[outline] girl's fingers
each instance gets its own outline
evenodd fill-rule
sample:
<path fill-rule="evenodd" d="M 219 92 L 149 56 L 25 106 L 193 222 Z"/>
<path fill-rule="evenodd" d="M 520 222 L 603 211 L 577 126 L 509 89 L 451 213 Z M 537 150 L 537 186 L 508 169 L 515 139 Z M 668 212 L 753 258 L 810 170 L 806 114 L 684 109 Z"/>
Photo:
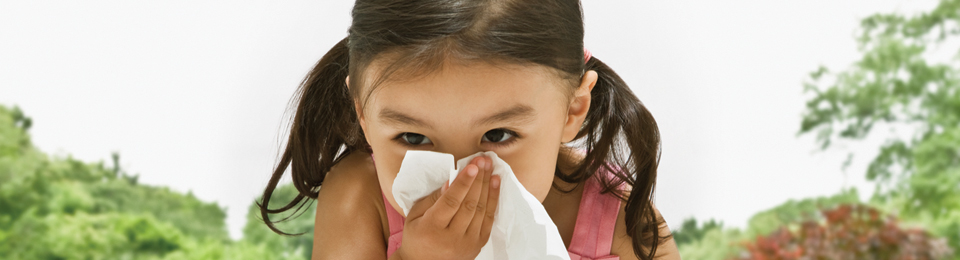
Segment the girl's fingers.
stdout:
<path fill-rule="evenodd" d="M 450 229 L 465 233 L 474 218 L 475 212 L 482 211 L 486 203 L 486 198 L 481 196 L 486 193 L 487 184 L 489 181 L 489 174 L 487 166 L 490 162 L 482 156 L 480 156 L 471 161 L 479 168 L 479 173 L 475 179 L 469 192 L 464 199 L 459 210 L 450 223 Z"/>
<path fill-rule="evenodd" d="M 479 197 L 477 209 L 475 211 L 466 233 L 468 237 L 477 237 L 484 221 L 485 212 L 489 209 L 487 204 L 488 202 L 488 197 L 491 190 L 489 185 L 492 174 L 492 160 L 485 157 L 486 163 L 484 168 L 484 172 L 481 189 L 481 193 Z"/>
<path fill-rule="evenodd" d="M 490 182 L 490 189 L 487 200 L 487 208 L 484 213 L 484 218 L 480 230 L 480 241 L 486 241 L 489 237 L 494 219 L 496 215 L 499 200 L 500 192 L 501 179 L 499 175 L 495 176 L 492 176 Z"/>
<path fill-rule="evenodd" d="M 442 193 L 442 188 L 434 191 L 428 195 L 414 202 L 408 213 L 405 217 L 406 221 L 408 222 L 419 219 L 424 216 L 425 212 L 436 203 L 440 197 Z"/>
<path fill-rule="evenodd" d="M 476 165 L 470 164 L 465 167 L 458 175 L 451 186 L 438 197 L 436 199 L 430 208 L 425 211 L 424 216 L 427 220 L 438 228 L 446 228 L 449 224 L 452 218 L 459 209 L 462 201 L 469 191 L 475 178 L 478 173 L 478 169 Z"/>

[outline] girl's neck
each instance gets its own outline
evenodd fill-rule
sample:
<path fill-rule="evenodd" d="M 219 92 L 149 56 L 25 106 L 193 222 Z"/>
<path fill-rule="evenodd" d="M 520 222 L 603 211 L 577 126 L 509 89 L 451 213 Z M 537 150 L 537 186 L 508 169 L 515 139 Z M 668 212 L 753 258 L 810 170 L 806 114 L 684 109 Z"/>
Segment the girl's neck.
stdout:
<path fill-rule="evenodd" d="M 563 192 L 554 188 L 550 189 L 542 204 L 544 208 L 556 226 L 567 249 L 572 241 L 572 236 L 575 228 L 581 200 L 584 188 L 584 184 L 567 183 L 554 176 L 554 182 L 559 188 L 569 192 Z M 567 174 L 563 170 L 561 166 L 561 172 Z"/>
<path fill-rule="evenodd" d="M 583 189 L 583 183 L 570 183 L 562 180 L 555 175 L 553 179 L 553 184 L 556 188 L 552 187 L 542 203 L 549 214 L 553 218 L 559 215 L 564 215 L 567 210 L 572 209 L 574 213 L 578 208 Z M 574 151 L 566 147 L 562 147 L 558 156 L 557 165 L 561 173 L 565 175 L 569 175 L 574 171 L 583 159 L 583 155 Z"/>

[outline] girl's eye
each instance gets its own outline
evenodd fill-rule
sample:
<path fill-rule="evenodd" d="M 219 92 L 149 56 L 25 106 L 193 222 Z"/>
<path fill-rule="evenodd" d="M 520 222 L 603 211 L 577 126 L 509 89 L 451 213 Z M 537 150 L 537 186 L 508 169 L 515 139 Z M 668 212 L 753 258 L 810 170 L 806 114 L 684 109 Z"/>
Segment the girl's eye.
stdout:
<path fill-rule="evenodd" d="M 482 140 L 497 143 L 507 143 L 513 140 L 516 133 L 508 130 L 502 129 L 495 129 L 487 132 L 483 135 Z"/>
<path fill-rule="evenodd" d="M 519 137 L 516 132 L 504 129 L 496 129 L 486 132 L 482 137 L 482 141 L 489 142 L 496 146 L 505 146 L 514 143 Z M 422 134 L 412 133 L 406 132 L 408 133 L 401 133 L 393 139 L 400 144 L 413 147 L 423 145 L 432 144 L 431 140 Z"/>
<path fill-rule="evenodd" d="M 430 139 L 423 135 L 414 133 L 403 133 L 398 137 L 410 145 L 420 145 L 429 144 L 431 143 Z"/>

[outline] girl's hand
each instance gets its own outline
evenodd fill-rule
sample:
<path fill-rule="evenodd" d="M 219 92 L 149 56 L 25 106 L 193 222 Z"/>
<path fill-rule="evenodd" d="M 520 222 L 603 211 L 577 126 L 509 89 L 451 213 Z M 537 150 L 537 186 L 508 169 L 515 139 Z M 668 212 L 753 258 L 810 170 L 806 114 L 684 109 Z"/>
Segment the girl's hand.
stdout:
<path fill-rule="evenodd" d="M 499 176 L 491 176 L 493 162 L 485 156 L 477 156 L 460 173 L 448 189 L 447 185 L 415 203 L 412 207 L 406 219 L 401 246 L 396 253 L 402 259 L 474 259 L 488 240 L 499 199 L 500 181 Z"/>

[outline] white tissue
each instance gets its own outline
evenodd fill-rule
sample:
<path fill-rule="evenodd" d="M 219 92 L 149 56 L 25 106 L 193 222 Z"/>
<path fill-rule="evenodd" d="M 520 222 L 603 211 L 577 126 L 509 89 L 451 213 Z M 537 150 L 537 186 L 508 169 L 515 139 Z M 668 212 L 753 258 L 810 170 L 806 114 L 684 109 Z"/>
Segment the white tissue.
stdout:
<path fill-rule="evenodd" d="M 569 260 L 569 255 L 560 236 L 557 228 L 539 201 L 521 185 L 515 176 L 510 166 L 491 151 L 477 153 L 457 161 L 455 169 L 453 165 L 454 155 L 427 151 L 408 150 L 404 158 L 401 167 L 392 187 L 393 196 L 406 216 L 415 202 L 438 189 L 446 182 L 452 182 L 460 171 L 476 156 L 487 155 L 493 162 L 493 175 L 501 175 L 500 197 L 496 214 L 489 240 L 482 248 L 476 259 L 560 259 Z"/>

